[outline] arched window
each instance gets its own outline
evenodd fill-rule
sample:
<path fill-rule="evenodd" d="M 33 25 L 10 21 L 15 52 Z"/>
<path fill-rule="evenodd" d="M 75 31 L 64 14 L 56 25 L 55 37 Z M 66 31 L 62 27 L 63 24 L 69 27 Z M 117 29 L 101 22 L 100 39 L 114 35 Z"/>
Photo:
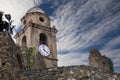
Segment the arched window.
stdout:
<path fill-rule="evenodd" d="M 43 33 L 41 33 L 40 36 L 40 44 L 44 44 L 47 45 L 47 36 Z"/>
<path fill-rule="evenodd" d="M 24 36 L 22 40 L 22 45 L 25 46 L 26 46 L 26 36 Z"/>

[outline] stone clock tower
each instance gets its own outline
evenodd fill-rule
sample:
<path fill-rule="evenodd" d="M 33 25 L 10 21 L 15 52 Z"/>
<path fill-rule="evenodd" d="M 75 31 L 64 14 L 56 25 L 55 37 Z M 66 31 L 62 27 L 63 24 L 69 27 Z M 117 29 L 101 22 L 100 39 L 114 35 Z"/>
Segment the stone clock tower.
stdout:
<path fill-rule="evenodd" d="M 22 17 L 21 21 L 22 23 L 22 31 L 19 33 L 18 33 L 15 35 L 16 43 L 21 46 L 28 46 L 26 47 L 32 46 L 36 48 L 36 57 L 35 64 L 36 68 L 39 68 L 40 67 L 39 63 L 40 65 L 41 61 L 45 61 L 44 62 L 46 66 L 46 68 L 56 67 L 57 65 L 57 55 L 56 40 L 56 35 L 57 31 L 54 25 L 52 28 L 50 25 L 50 20 L 49 16 L 46 15 L 44 11 L 37 7 L 32 7 L 34 8 L 29 9 L 26 14 L 26 15 Z M 41 44 L 45 45 L 50 50 L 50 54 L 47 56 L 41 55 L 41 52 L 39 51 L 39 47 Z M 40 60 L 41 59 L 43 60 Z"/>

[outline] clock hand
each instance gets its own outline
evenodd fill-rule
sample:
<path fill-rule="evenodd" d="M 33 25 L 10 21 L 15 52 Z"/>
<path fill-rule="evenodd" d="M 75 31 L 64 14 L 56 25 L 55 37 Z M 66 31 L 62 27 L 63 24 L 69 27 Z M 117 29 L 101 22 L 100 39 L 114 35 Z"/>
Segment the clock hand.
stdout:
<path fill-rule="evenodd" d="M 42 49 L 47 53 L 48 53 L 44 48 Z"/>

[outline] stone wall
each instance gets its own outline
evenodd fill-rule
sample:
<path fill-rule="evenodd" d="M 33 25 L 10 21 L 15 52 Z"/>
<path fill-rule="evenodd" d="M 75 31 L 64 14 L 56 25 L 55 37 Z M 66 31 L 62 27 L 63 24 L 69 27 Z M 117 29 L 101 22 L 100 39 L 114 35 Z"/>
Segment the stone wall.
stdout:
<path fill-rule="evenodd" d="M 35 66 L 33 69 L 31 69 L 27 68 L 28 61 L 28 57 L 29 53 L 28 48 L 24 46 L 25 47 L 20 47 L 16 45 L 9 34 L 10 33 L 4 32 L 0 32 L 0 66 L 0 80 L 120 80 L 120 74 L 118 73 L 113 72 L 106 68 L 109 68 L 109 63 L 104 63 L 107 65 L 103 65 L 102 66 L 103 62 L 107 62 L 107 59 L 102 57 L 99 51 L 95 49 L 92 49 L 90 52 L 89 61 L 90 59 L 90 65 L 88 66 L 83 65 L 77 66 L 73 66 L 59 67 L 48 69 L 43 66 L 45 66 L 43 60 L 36 59 L 34 60 L 39 60 L 37 61 L 41 63 L 40 64 L 37 69 Z M 35 58 L 41 58 L 40 55 L 36 55 L 37 57 Z M 39 54 L 38 52 L 37 54 Z"/>
<path fill-rule="evenodd" d="M 57 69 L 32 69 L 30 70 L 22 70 L 17 72 L 16 80 L 24 80 L 22 79 L 27 80 L 57 80 L 58 76 L 57 78 Z"/>
<path fill-rule="evenodd" d="M 40 69 L 24 70 L 16 72 L 18 73 L 16 77 L 17 77 L 16 80 L 120 80 L 120 74 L 116 73 L 112 72 L 114 73 L 108 71 L 104 71 L 98 68 L 88 66 L 82 65 L 78 66 L 73 66 L 59 67 L 51 69 Z"/>
<path fill-rule="evenodd" d="M 9 80 L 14 79 L 14 70 L 16 66 L 17 68 L 17 64 L 15 56 L 16 48 L 14 41 L 13 41 L 8 32 L 0 32 L 0 80 Z"/>
<path fill-rule="evenodd" d="M 104 72 L 102 69 L 89 66 L 81 65 L 79 66 L 74 66 L 60 67 L 58 69 L 58 73 L 59 77 L 58 75 L 58 80 L 72 80 L 70 79 L 75 80 L 120 80 L 120 74 L 116 73 L 112 72 L 114 73 L 107 71 L 104 70 Z"/>

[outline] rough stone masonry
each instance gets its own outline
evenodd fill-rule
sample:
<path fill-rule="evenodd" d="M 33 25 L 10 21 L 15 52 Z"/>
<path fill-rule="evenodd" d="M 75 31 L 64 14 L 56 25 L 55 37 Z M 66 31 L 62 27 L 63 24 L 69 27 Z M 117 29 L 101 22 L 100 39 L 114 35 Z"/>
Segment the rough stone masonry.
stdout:
<path fill-rule="evenodd" d="M 120 73 L 112 72 L 109 67 L 109 64 L 106 59 L 102 57 L 100 52 L 99 51 L 95 49 L 91 49 L 90 51 L 89 60 L 89 66 L 84 65 L 74 66 L 58 67 L 49 69 L 45 68 L 44 67 L 43 63 L 41 59 L 41 66 L 43 66 L 39 69 L 35 69 L 33 68 L 31 69 L 27 68 L 27 66 L 28 62 L 29 62 L 27 57 L 28 57 L 29 52 L 27 48 L 22 46 L 22 47 L 15 44 L 8 32 L 0 32 L 0 80 L 120 80 Z"/>

